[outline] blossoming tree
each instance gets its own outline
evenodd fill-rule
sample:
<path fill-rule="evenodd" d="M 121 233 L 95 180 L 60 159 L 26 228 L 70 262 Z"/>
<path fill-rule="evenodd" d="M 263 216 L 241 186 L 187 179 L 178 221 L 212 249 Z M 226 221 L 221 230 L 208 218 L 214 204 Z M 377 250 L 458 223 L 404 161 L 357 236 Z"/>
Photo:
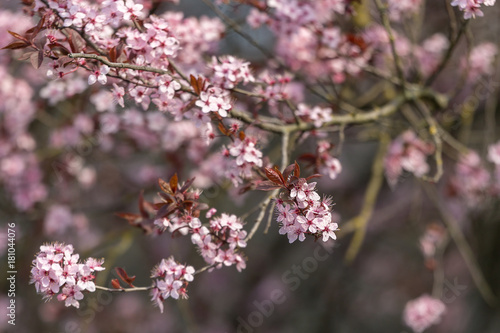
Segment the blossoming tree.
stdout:
<path fill-rule="evenodd" d="M 441 298 L 443 253 L 451 239 L 455 243 L 484 301 L 494 305 L 497 300 L 455 215 L 467 216 L 467 210 L 485 208 L 500 194 L 500 143 L 494 143 L 496 100 L 482 104 L 477 89 L 494 75 L 497 46 L 489 42 L 476 43 L 469 27 L 493 7 L 496 1 L 468 0 L 445 0 L 437 10 L 450 26 L 422 33 L 417 28 L 425 14 L 425 1 L 276 0 L 202 1 L 216 16 L 188 17 L 175 7 L 180 1 L 128 0 L 22 0 L 22 12 L 0 11 L 0 33 L 3 50 L 0 54 L 0 178 L 12 213 L 41 214 L 43 235 L 53 242 L 42 245 L 32 263 L 30 281 L 44 298 L 55 298 L 78 309 L 86 294 L 97 292 L 147 292 L 162 313 L 166 299 L 188 298 L 188 287 L 200 276 L 232 265 L 241 275 L 253 258 L 243 252 L 257 234 L 266 233 L 272 224 L 288 243 L 304 242 L 308 238 L 328 248 L 340 242 L 345 244 L 345 260 L 352 263 L 361 251 L 377 202 L 385 191 L 384 176 L 392 192 L 411 177 L 413 187 L 423 191 L 440 217 L 440 223 L 429 225 L 419 242 L 425 262 L 421 268 L 435 273 L 432 292 L 406 304 L 404 322 L 417 333 L 438 322 L 446 310 Z M 138 288 L 125 268 L 115 267 L 116 278 L 97 285 L 98 272 L 108 270 L 107 258 L 82 260 L 75 251 L 81 238 L 96 243 L 85 214 L 74 212 L 75 189 L 97 190 L 94 198 L 89 195 L 90 211 L 104 209 L 109 219 L 112 211 L 130 225 L 120 229 L 138 228 L 149 238 L 185 238 L 200 256 L 193 264 L 175 254 L 165 253 L 155 267 L 142 267 L 150 272 L 150 284 Z M 353 165 L 343 161 L 350 142 L 377 142 L 367 181 L 361 188 L 364 196 L 361 206 L 341 224 L 342 206 L 333 211 L 334 201 L 320 186 L 347 173 L 354 180 Z M 484 114 L 487 152 L 476 151 L 469 138 L 475 114 Z M 231 205 L 212 201 L 205 193 L 214 188 L 224 189 L 234 201 L 249 200 L 242 213 L 231 211 Z M 222 43 L 228 35 L 237 35 L 262 56 L 245 59 L 246 55 Z M 106 177 L 128 164 L 124 183 L 135 183 L 134 190 L 106 185 Z M 138 211 L 122 212 L 132 199 L 120 197 L 120 191 L 130 192 L 139 202 Z M 256 33 L 264 28 L 273 39 L 272 46 Z M 114 158 L 111 167 L 99 163 L 104 156 Z M 452 215 L 453 203 L 462 206 Z"/>

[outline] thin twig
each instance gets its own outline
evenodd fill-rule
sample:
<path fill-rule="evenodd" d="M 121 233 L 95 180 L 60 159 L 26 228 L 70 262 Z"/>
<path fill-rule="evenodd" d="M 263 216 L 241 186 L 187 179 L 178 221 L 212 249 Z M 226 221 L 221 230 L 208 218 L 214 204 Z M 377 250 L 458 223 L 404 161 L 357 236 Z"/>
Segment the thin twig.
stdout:
<path fill-rule="evenodd" d="M 430 100 L 441 108 L 446 107 L 448 100 L 445 96 L 428 90 L 407 90 L 407 96 L 398 96 L 386 104 L 380 107 L 374 107 L 373 109 L 360 113 L 353 114 L 333 115 L 330 121 L 324 123 L 321 127 L 317 128 L 311 123 L 290 124 L 278 125 L 266 122 L 265 119 L 268 117 L 258 117 L 262 121 L 257 121 L 251 117 L 248 113 L 236 110 L 231 110 L 231 116 L 249 124 L 253 124 L 257 127 L 264 130 L 276 133 L 292 132 L 297 131 L 309 131 L 315 129 L 327 128 L 334 125 L 351 124 L 358 124 L 377 121 L 381 118 L 390 116 L 399 110 L 406 102 L 421 99 Z"/>
<path fill-rule="evenodd" d="M 348 225 L 353 225 L 355 229 L 355 233 L 347 251 L 345 258 L 347 262 L 352 262 L 355 258 L 359 251 L 363 242 L 365 236 L 368 223 L 371 218 L 378 195 L 383 183 L 384 175 L 384 159 L 388 144 L 390 140 L 388 134 L 382 134 L 380 139 L 379 148 L 372 165 L 372 174 L 364 197 L 363 206 L 359 215 L 355 217 L 346 223 Z"/>
<path fill-rule="evenodd" d="M 267 234 L 271 225 L 273 217 L 273 213 L 276 205 L 276 201 L 273 201 L 269 209 L 269 213 L 267 223 L 264 232 L 264 234 Z"/>
<path fill-rule="evenodd" d="M 422 179 L 428 181 L 436 183 L 441 177 L 443 173 L 442 145 L 442 140 L 440 134 L 438 130 L 438 125 L 435 119 L 431 114 L 427 107 L 424 103 L 420 101 L 416 101 L 416 104 L 419 109 L 424 115 L 429 127 L 429 132 L 434 142 L 435 146 L 435 151 L 434 156 L 436 164 L 436 171 L 433 177 L 423 176 Z"/>
<path fill-rule="evenodd" d="M 387 5 L 382 4 L 381 0 L 375 0 L 375 3 L 381 17 L 382 23 L 388 35 L 389 40 L 392 54 L 393 55 L 396 71 L 397 74 L 401 82 L 402 89 L 404 94 L 406 90 L 406 82 L 405 78 L 402 64 L 401 59 L 398 54 L 396 48 L 395 41 L 395 37 L 392 31 L 388 14 L 388 10 Z"/>
<path fill-rule="evenodd" d="M 147 66 L 143 66 L 131 64 L 123 63 L 118 63 L 109 61 L 106 57 L 94 54 L 78 53 L 72 53 L 68 54 L 68 58 L 80 58 L 93 59 L 99 61 L 104 64 L 110 67 L 115 68 L 131 69 L 134 70 L 150 72 L 164 75 L 167 74 L 172 74 L 167 70 L 165 70 L 153 67 Z"/>
<path fill-rule="evenodd" d="M 271 200 L 279 194 L 279 188 L 271 192 L 261 203 L 259 206 L 260 210 L 259 214 L 251 230 L 246 239 L 247 242 L 254 236 L 260 225 L 270 204 Z M 289 156 L 290 132 L 282 132 L 281 156 L 281 169 L 284 170 L 289 162 Z M 272 215 L 272 210 L 270 210 L 269 214 Z M 274 205 L 271 205 L 272 209 L 274 209 Z"/>
<path fill-rule="evenodd" d="M 427 80 L 425 83 L 426 86 L 430 86 L 435 80 L 441 72 L 446 66 L 451 57 L 451 56 L 461 37 L 463 35 L 470 20 L 466 20 L 461 26 L 459 31 L 455 38 L 450 43 L 445 55 L 440 63 L 436 69 L 433 73 Z"/>
<path fill-rule="evenodd" d="M 142 287 L 126 288 L 122 288 L 118 289 L 110 288 L 105 287 L 96 285 L 95 287 L 96 289 L 111 292 L 120 292 L 124 293 L 129 292 L 144 291 L 148 291 L 154 288 L 154 286 L 152 285 L 148 287 Z"/>

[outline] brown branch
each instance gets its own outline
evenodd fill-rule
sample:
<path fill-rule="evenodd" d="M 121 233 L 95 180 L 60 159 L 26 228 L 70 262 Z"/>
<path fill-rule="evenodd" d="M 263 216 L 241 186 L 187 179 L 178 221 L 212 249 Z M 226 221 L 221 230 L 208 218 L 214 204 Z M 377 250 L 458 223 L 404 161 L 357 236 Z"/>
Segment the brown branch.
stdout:
<path fill-rule="evenodd" d="M 95 54 L 77 53 L 71 53 L 67 55 L 70 58 L 80 58 L 91 59 L 96 60 L 110 67 L 115 68 L 131 69 L 134 70 L 150 72 L 159 74 L 163 75 L 168 74 L 172 74 L 167 70 L 165 70 L 153 67 L 147 66 L 143 66 L 131 64 L 123 63 L 118 63 L 109 61 L 105 56 L 100 56 Z"/>
<path fill-rule="evenodd" d="M 427 80 L 425 83 L 426 86 L 430 86 L 446 66 L 451 57 L 451 56 L 459 41 L 462 35 L 463 35 L 470 20 L 466 20 L 461 26 L 456 37 L 451 42 L 444 57 L 436 69 L 433 73 Z"/>
<path fill-rule="evenodd" d="M 366 234 L 367 225 L 371 218 L 377 198 L 383 183 L 384 175 L 384 164 L 383 162 L 390 139 L 388 135 L 383 133 L 381 137 L 378 151 L 372 166 L 372 174 L 367 188 L 365 194 L 362 208 L 360 214 L 355 217 L 346 223 L 348 225 L 352 225 L 355 229 L 355 233 L 347 251 L 345 258 L 347 262 L 351 262 L 354 260 L 360 249 Z"/>
<path fill-rule="evenodd" d="M 142 287 L 126 288 L 122 288 L 118 289 L 110 288 L 105 287 L 96 285 L 95 287 L 96 289 L 111 292 L 123 292 L 121 293 L 140 291 L 147 291 L 153 289 L 154 287 L 153 285 L 148 287 Z"/>
<path fill-rule="evenodd" d="M 381 0 L 375 0 L 375 3 L 381 17 L 383 25 L 388 35 L 392 54 L 393 55 L 396 71 L 397 74 L 401 82 L 401 86 L 404 93 L 406 89 L 406 83 L 404 73 L 402 65 L 401 60 L 396 50 L 395 39 L 390 23 L 389 17 L 387 12 L 388 10 L 387 5 L 382 4 Z"/>

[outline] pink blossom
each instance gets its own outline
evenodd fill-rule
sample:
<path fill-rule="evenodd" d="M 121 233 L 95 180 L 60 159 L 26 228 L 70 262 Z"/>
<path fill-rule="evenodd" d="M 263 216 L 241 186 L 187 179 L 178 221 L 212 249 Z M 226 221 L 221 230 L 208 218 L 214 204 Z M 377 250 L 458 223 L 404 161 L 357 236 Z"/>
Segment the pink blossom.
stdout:
<path fill-rule="evenodd" d="M 151 292 L 152 298 L 151 300 L 159 307 L 161 312 L 163 312 L 163 301 L 170 297 L 176 299 L 180 297 L 184 298 L 188 298 L 185 287 L 193 280 L 193 275 L 195 271 L 193 267 L 180 264 L 171 257 L 168 259 L 162 259 L 160 263 L 153 268 L 151 276 L 154 280 L 154 286 Z"/>
<path fill-rule="evenodd" d="M 88 78 L 88 83 L 89 85 L 93 85 L 94 83 L 98 82 L 102 84 L 106 84 L 107 83 L 107 79 L 106 75 L 110 70 L 110 68 L 106 65 L 102 65 L 99 69 L 94 71 Z"/>
<path fill-rule="evenodd" d="M 325 174 L 329 176 L 328 177 L 332 179 L 336 179 L 339 174 L 340 174 L 342 170 L 342 166 L 340 162 L 337 158 L 327 155 L 326 157 L 325 155 L 324 165 L 322 165 L 319 169 L 320 172 Z"/>
<path fill-rule="evenodd" d="M 421 177 L 427 173 L 430 168 L 427 162 L 427 157 L 434 152 L 434 146 L 419 139 L 413 131 L 408 130 L 396 138 L 390 145 L 384 162 L 388 181 L 391 186 L 395 185 L 403 170 L 413 173 L 417 177 Z"/>
<path fill-rule="evenodd" d="M 408 302 L 405 307 L 403 317 L 406 324 L 407 325 L 412 328 L 415 333 L 421 333 L 429 327 L 439 323 L 446 308 L 445 304 L 440 300 L 427 295 L 423 295 L 418 298 Z"/>
<path fill-rule="evenodd" d="M 45 244 L 40 247 L 40 251 L 33 260 L 30 278 L 30 284 L 34 283 L 37 293 L 43 294 L 45 298 L 50 298 L 57 294 L 58 301 L 65 301 L 66 307 L 70 306 L 79 307 L 79 302 L 84 296 L 83 291 L 92 292 L 96 290 L 94 282 L 95 277 L 94 272 L 105 270 L 102 266 L 103 260 L 99 260 L 92 258 L 87 259 L 86 263 L 79 263 L 79 254 L 73 254 L 73 249 L 72 245 L 66 245 L 62 243 Z"/>
<path fill-rule="evenodd" d="M 126 20 L 132 20 L 136 18 L 142 18 L 143 14 L 142 12 L 143 6 L 142 4 L 137 4 L 132 0 L 124 0 L 126 1 L 121 1 L 117 2 L 117 10 L 123 13 L 123 18 Z"/>

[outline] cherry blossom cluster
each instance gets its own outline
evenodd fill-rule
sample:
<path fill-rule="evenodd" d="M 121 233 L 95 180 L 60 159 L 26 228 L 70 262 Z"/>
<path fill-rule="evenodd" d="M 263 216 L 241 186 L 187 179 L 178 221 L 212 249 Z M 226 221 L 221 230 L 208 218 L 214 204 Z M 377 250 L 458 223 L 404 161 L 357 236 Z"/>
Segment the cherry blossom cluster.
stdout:
<path fill-rule="evenodd" d="M 415 333 L 421 333 L 429 327 L 439 323 L 446 309 L 445 304 L 440 300 L 425 294 L 418 298 L 408 302 L 405 307 L 403 317 L 405 324 L 409 326 Z"/>
<path fill-rule="evenodd" d="M 477 82 L 481 77 L 486 76 L 490 76 L 495 71 L 494 64 L 494 60 L 498 53 L 498 46 L 492 43 L 486 42 L 478 45 L 473 48 L 470 53 L 468 57 L 463 57 L 461 65 L 464 70 L 468 71 L 468 80 L 472 83 Z"/>
<path fill-rule="evenodd" d="M 246 243 L 245 239 L 247 234 L 243 227 L 243 222 L 235 215 L 228 215 L 223 213 L 220 217 L 215 217 L 209 220 L 208 224 L 204 225 L 198 217 L 187 216 L 183 217 L 175 216 L 171 216 L 161 219 L 155 221 L 155 225 L 162 231 L 168 227 L 169 232 L 174 233 L 178 232 L 184 235 L 191 234 L 191 241 L 197 248 L 200 254 L 208 265 L 220 268 L 226 266 L 236 265 L 237 270 L 240 271 L 246 267 L 245 259 L 239 249 L 246 247 Z M 213 208 L 207 215 L 208 219 L 215 211 Z"/>
<path fill-rule="evenodd" d="M 388 8 L 390 20 L 399 21 L 403 18 L 417 13 L 421 7 L 422 0 L 389 0 L 388 3 Z"/>
<path fill-rule="evenodd" d="M 267 102 L 270 108 L 270 112 L 275 116 L 282 116 L 282 115 L 278 108 L 279 101 L 285 100 L 289 98 L 291 99 L 295 96 L 302 95 L 300 92 L 294 91 L 294 93 L 290 92 L 292 76 L 287 74 L 275 74 L 268 71 L 262 71 L 258 76 L 258 80 L 255 81 L 263 84 L 255 85 L 254 92 L 261 97 L 263 102 Z M 296 98 L 296 100 L 300 100 L 303 98 Z"/>
<path fill-rule="evenodd" d="M 91 4 L 84 1 L 59 3 L 55 1 L 48 1 L 48 9 L 44 2 L 38 1 L 34 9 L 44 15 L 44 22 L 47 28 L 51 28 L 59 19 L 64 27 L 83 28 L 92 43 L 101 50 L 111 51 L 110 60 L 117 62 L 126 62 L 136 65 L 145 65 L 166 71 L 169 67 L 170 58 L 175 58 L 181 68 L 188 65 L 192 69 L 198 67 L 199 72 L 208 71 L 201 55 L 214 49 L 225 28 L 218 19 L 206 18 L 184 18 L 182 13 L 167 12 L 161 16 L 152 15 L 145 18 L 144 5 L 130 0 L 125 1 L 106 1 L 96 4 Z M 48 75 L 54 78 L 62 78 L 71 73 L 75 73 L 79 66 L 87 66 L 91 70 L 87 79 L 89 85 L 96 83 L 106 84 L 110 75 L 132 83 L 127 87 L 115 85 L 113 91 L 114 100 L 124 108 L 124 96 L 129 96 L 146 111 L 152 100 L 163 111 L 168 110 L 178 117 L 185 100 L 175 93 L 180 89 L 179 77 L 173 78 L 168 75 L 125 69 L 116 70 L 105 65 L 78 59 L 71 64 L 66 60 L 60 58 L 50 64 Z M 54 49 L 61 48 L 69 53 L 81 51 L 74 43 L 69 43 L 67 37 L 56 30 L 50 29 L 46 32 L 47 40 L 44 50 L 52 55 Z M 48 92 L 44 93 L 54 104 L 63 99 L 60 94 Z M 64 84 L 52 83 L 53 88 L 63 89 Z M 136 25 L 141 21 L 139 30 L 130 26 L 134 21 Z M 223 114 L 226 109 L 220 109 Z"/>
<path fill-rule="evenodd" d="M 183 265 L 177 262 L 172 257 L 168 259 L 162 259 L 158 265 L 154 267 L 151 274 L 151 278 L 154 279 L 153 286 L 151 290 L 152 301 L 159 307 L 162 314 L 164 309 L 163 302 L 170 297 L 176 299 L 182 298 L 187 299 L 188 297 L 186 288 L 189 283 L 193 281 L 195 271 L 192 266 Z"/>
<path fill-rule="evenodd" d="M 191 235 L 191 241 L 197 248 L 200 254 L 208 265 L 218 268 L 235 264 L 238 272 L 246 267 L 245 259 L 238 249 L 246 247 L 246 232 L 243 228 L 243 222 L 235 215 L 223 214 L 219 217 L 213 217 L 216 211 L 214 208 L 208 210 L 205 216 L 210 221 L 204 225 L 200 219 L 200 211 L 208 209 L 208 205 L 197 202 L 201 192 L 197 190 L 190 190 L 189 186 L 193 180 L 191 180 L 182 186 L 177 186 L 174 175 L 170 184 L 160 182 L 163 191 L 160 195 L 165 201 L 162 207 L 157 210 L 154 221 L 154 227 L 157 233 L 162 233 L 167 230 L 173 234 Z"/>
<path fill-rule="evenodd" d="M 167 57 L 171 56 L 175 57 L 180 47 L 180 43 L 178 39 L 170 35 L 168 23 L 161 19 L 152 15 L 150 23 L 145 23 L 143 33 L 136 30 L 127 31 L 123 31 L 123 37 L 126 38 L 127 44 L 126 42 L 127 47 L 133 54 L 137 54 L 136 63 L 140 65 L 144 63 L 161 68 L 166 68 L 168 65 L 168 61 Z"/>
<path fill-rule="evenodd" d="M 268 180 L 260 181 L 256 182 L 256 189 L 265 191 L 280 190 L 280 195 L 275 200 L 277 215 L 277 221 L 280 227 L 279 233 L 287 236 L 290 244 L 297 240 L 304 241 L 307 234 L 312 235 L 317 239 L 321 238 L 325 243 L 330 239 L 336 240 L 336 236 L 335 231 L 338 231 L 338 224 L 333 220 L 332 209 L 332 198 L 321 198 L 315 189 L 317 182 L 308 183 L 310 179 L 321 176 L 316 174 L 306 178 L 300 178 L 300 166 L 296 162 L 286 167 L 283 173 L 276 167 L 272 168 L 266 167 L 264 169 Z"/>
<path fill-rule="evenodd" d="M 241 82 L 246 83 L 256 81 L 250 70 L 249 63 L 232 56 L 224 56 L 219 58 L 213 57 L 210 67 L 213 71 L 213 76 L 212 83 L 225 89 L 231 89 L 237 86 Z"/>
<path fill-rule="evenodd" d="M 450 185 L 452 193 L 457 195 L 463 198 L 468 207 L 476 207 L 485 199 L 495 194 L 495 183 L 491 181 L 491 175 L 483 164 L 481 159 L 477 152 L 471 150 L 467 153 L 462 155 L 455 167 L 455 175 L 451 178 Z"/>
<path fill-rule="evenodd" d="M 311 79 L 326 78 L 333 76 L 335 82 L 340 83 L 344 81 L 347 75 L 357 75 L 362 67 L 371 58 L 371 53 L 362 39 L 342 34 L 337 27 L 331 27 L 332 14 L 343 16 L 349 15 L 352 11 L 350 1 L 326 0 L 310 2 L 297 0 L 291 1 L 274 0 L 266 2 L 266 6 L 255 6 L 247 18 L 249 25 L 255 28 L 266 23 L 277 36 L 276 52 L 287 64 L 291 69 L 304 71 Z"/>
<path fill-rule="evenodd" d="M 320 127 L 324 124 L 331 120 L 332 112 L 331 108 L 322 108 L 318 106 L 312 107 L 312 108 L 305 104 L 300 103 L 296 112 L 296 115 L 300 117 L 306 121 L 310 121 L 314 123 L 315 127 Z"/>
<path fill-rule="evenodd" d="M 323 140 L 317 143 L 317 149 L 319 160 L 320 165 L 318 169 L 319 173 L 327 175 L 331 179 L 336 179 L 339 174 L 340 174 L 342 170 L 342 166 L 339 160 L 331 155 L 329 151 L 333 148 L 333 144 Z"/>
<path fill-rule="evenodd" d="M 229 96 L 229 91 L 216 87 L 209 87 L 207 90 L 200 93 L 200 99 L 196 101 L 196 106 L 201 108 L 202 113 L 216 113 L 222 117 L 228 117 L 228 112 L 232 109 L 232 105 Z"/>
<path fill-rule="evenodd" d="M 475 18 L 476 16 L 480 17 L 485 16 L 481 9 L 481 5 L 488 6 L 493 6 L 497 0 L 452 0 L 451 5 L 454 6 L 458 6 L 459 9 L 464 12 L 464 18 L 466 19 Z"/>
<path fill-rule="evenodd" d="M 33 259 L 30 280 L 30 284 L 35 284 L 36 291 L 48 299 L 56 295 L 59 301 L 64 301 L 67 307 L 72 306 L 79 308 L 79 302 L 84 296 L 83 292 L 94 292 L 96 289 L 94 282 L 96 272 L 106 269 L 102 265 L 104 260 L 100 260 L 93 258 L 88 258 L 84 263 L 80 262 L 79 254 L 73 254 L 73 246 L 62 243 L 54 243 L 42 245 L 34 260 Z"/>
<path fill-rule="evenodd" d="M 260 168 L 263 164 L 262 159 L 263 153 L 255 147 L 257 140 L 254 138 L 249 136 L 242 139 L 238 138 L 233 141 L 227 148 L 223 150 L 223 156 L 229 159 L 228 165 L 225 171 L 225 176 L 232 181 L 235 186 L 243 182 L 243 178 L 250 178 L 253 173 L 253 168 Z"/>
<path fill-rule="evenodd" d="M 414 44 L 404 35 L 395 30 L 393 33 L 398 54 L 401 60 L 403 73 L 406 77 L 410 77 L 415 71 L 426 77 L 432 74 L 436 69 L 449 46 L 449 42 L 445 35 L 439 32 L 434 34 L 427 38 L 419 44 Z M 362 37 L 365 42 L 369 43 L 368 47 L 372 54 L 371 60 L 375 63 L 377 67 L 389 72 L 394 71 L 394 64 L 391 56 L 392 52 L 389 39 L 389 35 L 384 27 L 380 25 L 374 24 L 363 31 Z"/>
<path fill-rule="evenodd" d="M 220 217 L 215 217 L 210 220 L 208 226 L 202 226 L 200 219 L 193 219 L 189 224 L 192 233 L 191 238 L 192 242 L 197 246 L 200 253 L 208 265 L 212 265 L 217 268 L 224 266 L 229 266 L 236 265 L 236 269 L 241 272 L 241 270 L 246 268 L 246 263 L 244 255 L 238 250 L 247 246 L 246 240 L 247 233 L 243 228 L 243 222 L 235 215 L 228 215 L 223 213 Z"/>
<path fill-rule="evenodd" d="M 28 128 L 36 112 L 32 99 L 34 93 L 27 81 L 15 78 L 9 74 L 6 67 L 0 66 L 0 101 L 0 149 L 0 181 L 5 187 L 17 208 L 21 211 L 29 210 L 38 202 L 43 201 L 47 196 L 47 190 L 42 181 L 43 177 L 38 158 L 34 152 L 37 145 Z"/>
<path fill-rule="evenodd" d="M 393 186 L 397 184 L 398 179 L 404 171 L 410 172 L 417 177 L 421 177 L 428 173 L 430 168 L 426 158 L 434 152 L 434 145 L 423 141 L 411 130 L 407 130 L 396 138 L 389 147 L 385 160 L 385 167 L 387 179 L 390 185 Z"/>
<path fill-rule="evenodd" d="M 320 238 L 325 242 L 331 239 L 336 240 L 335 230 L 338 230 L 338 225 L 332 219 L 331 206 L 332 208 L 332 201 L 329 197 L 321 199 L 319 195 L 315 190 L 316 182 L 308 183 L 304 179 L 300 179 L 292 188 L 287 197 L 276 199 L 277 217 L 277 221 L 280 225 L 279 233 L 283 235 L 286 234 L 290 243 L 292 243 L 297 240 L 304 241 L 306 234 L 314 235 L 316 238 Z"/>

